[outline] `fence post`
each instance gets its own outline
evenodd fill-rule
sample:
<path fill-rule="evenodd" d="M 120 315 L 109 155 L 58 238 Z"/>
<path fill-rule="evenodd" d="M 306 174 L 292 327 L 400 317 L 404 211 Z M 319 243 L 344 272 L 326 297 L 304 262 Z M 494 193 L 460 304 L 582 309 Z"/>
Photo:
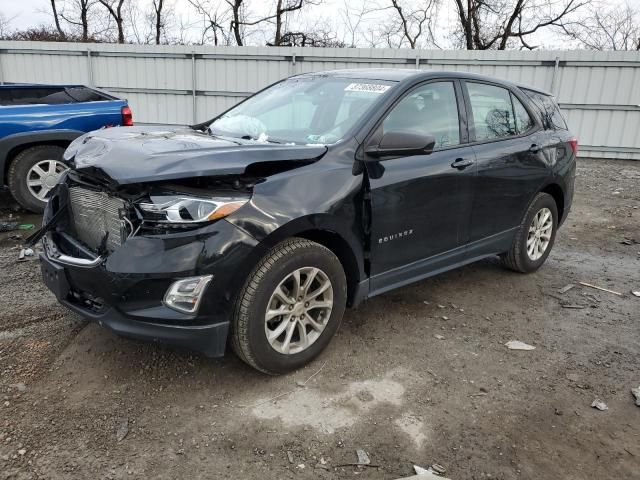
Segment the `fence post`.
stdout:
<path fill-rule="evenodd" d="M 88 80 L 89 86 L 94 87 L 93 74 L 92 62 L 91 49 L 87 48 L 87 64 Z"/>
<path fill-rule="evenodd" d="M 192 51 L 191 56 L 192 62 L 192 118 L 193 124 L 197 124 L 196 95 L 196 60 L 195 51 Z"/>
<path fill-rule="evenodd" d="M 0 85 L 4 85 L 5 81 L 4 80 L 3 58 L 3 49 L 0 49 Z"/>
<path fill-rule="evenodd" d="M 555 60 L 553 73 L 552 76 L 550 92 L 555 96 L 557 96 L 556 86 L 557 78 L 559 67 L 559 63 L 560 61 L 559 56 L 556 56 Z"/>

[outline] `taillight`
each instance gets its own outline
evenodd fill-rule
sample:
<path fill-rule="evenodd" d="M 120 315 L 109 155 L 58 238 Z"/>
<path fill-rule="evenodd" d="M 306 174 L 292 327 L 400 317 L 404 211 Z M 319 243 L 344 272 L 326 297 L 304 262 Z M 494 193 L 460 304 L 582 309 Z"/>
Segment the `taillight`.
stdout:
<path fill-rule="evenodd" d="M 133 117 L 132 112 L 129 106 L 124 106 L 121 108 L 122 122 L 122 126 L 133 126 Z"/>
<path fill-rule="evenodd" d="M 569 143 L 571 147 L 574 154 L 575 155 L 577 155 L 578 151 L 578 139 L 574 137 L 570 139 L 568 143 Z"/>

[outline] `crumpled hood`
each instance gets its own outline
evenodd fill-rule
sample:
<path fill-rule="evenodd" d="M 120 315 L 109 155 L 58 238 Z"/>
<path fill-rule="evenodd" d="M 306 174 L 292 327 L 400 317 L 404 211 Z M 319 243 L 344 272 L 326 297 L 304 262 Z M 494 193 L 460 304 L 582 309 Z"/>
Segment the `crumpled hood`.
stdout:
<path fill-rule="evenodd" d="M 328 149 L 322 145 L 283 145 L 236 139 L 219 138 L 185 127 L 168 126 L 164 127 L 148 127 L 137 126 L 108 128 L 87 133 L 70 144 L 63 157 L 79 172 L 99 171 L 118 184 L 126 184 L 204 176 L 242 174 L 250 164 L 265 162 L 302 161 L 314 161 L 322 157 Z"/>

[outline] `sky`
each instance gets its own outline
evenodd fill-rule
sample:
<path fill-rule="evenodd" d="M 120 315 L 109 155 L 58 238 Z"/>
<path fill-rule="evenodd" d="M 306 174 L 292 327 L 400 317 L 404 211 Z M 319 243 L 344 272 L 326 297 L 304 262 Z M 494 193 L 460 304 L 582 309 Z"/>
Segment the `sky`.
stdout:
<path fill-rule="evenodd" d="M 323 0 L 323 5 L 306 10 L 304 17 L 293 19 L 302 27 L 309 26 L 310 22 L 315 26 L 320 25 L 336 34 L 338 38 L 350 43 L 350 36 L 344 20 L 345 4 L 354 11 L 361 9 L 362 5 L 383 4 L 386 0 Z M 10 20 L 9 29 L 24 29 L 40 25 L 53 25 L 49 0 L 0 0 L 0 14 Z M 179 22 L 191 26 L 186 29 L 187 40 L 199 42 L 203 20 L 185 0 L 165 0 L 174 6 L 173 31 L 177 30 Z M 358 46 L 368 46 L 368 40 L 371 36 L 371 32 L 388 12 L 369 14 L 360 26 L 360 34 L 357 42 Z M 546 30 L 531 39 L 534 45 L 538 45 L 543 48 L 559 48 L 566 47 L 558 36 Z M 439 11 L 440 25 L 453 25 L 457 19 L 453 0 L 441 0 L 442 4 Z M 250 10 L 250 17 L 257 18 L 268 14 L 270 6 L 275 2 L 264 0 L 247 0 Z M 264 45 L 269 33 L 254 28 L 247 40 L 247 44 Z M 640 0 L 603 0 L 607 6 L 626 3 L 635 8 L 640 9 Z M 441 34 L 437 40 L 442 48 L 451 48 L 453 40 Z M 150 0 L 129 0 L 136 3 L 144 10 L 150 5 Z"/>

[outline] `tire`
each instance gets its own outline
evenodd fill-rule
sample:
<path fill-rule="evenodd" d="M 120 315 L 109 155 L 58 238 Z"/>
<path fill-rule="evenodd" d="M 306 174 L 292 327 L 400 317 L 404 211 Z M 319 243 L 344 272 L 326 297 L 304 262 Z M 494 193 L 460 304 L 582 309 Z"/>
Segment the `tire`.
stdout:
<path fill-rule="evenodd" d="M 61 173 L 67 168 L 62 162 L 62 158 L 65 148 L 55 145 L 39 145 L 22 150 L 11 162 L 8 172 L 8 186 L 13 196 L 22 207 L 28 210 L 39 213 L 43 211 L 46 204 L 45 195 L 54 184 Z M 28 186 L 29 177 L 36 183 L 40 179 L 43 186 Z M 35 170 L 37 165 L 43 165 L 44 169 Z M 42 198 L 38 198 L 37 194 L 42 192 Z M 40 170 L 44 175 L 37 174 Z"/>
<path fill-rule="evenodd" d="M 554 244 L 558 223 L 558 212 L 556 202 L 551 195 L 544 193 L 538 193 L 531 202 L 516 233 L 511 249 L 500 257 L 504 266 L 515 271 L 525 273 L 533 272 L 540 268 L 547 258 Z M 545 233 L 539 233 L 541 243 L 536 244 L 539 248 L 534 247 L 531 253 L 530 231 L 535 231 L 536 216 L 540 225 L 540 231 Z M 550 222 L 544 221 L 547 212 L 551 214 Z M 547 242 L 542 252 L 541 250 L 543 241 Z M 551 225 L 549 233 L 546 225 Z M 535 243 L 535 237 L 532 242 Z"/>
<path fill-rule="evenodd" d="M 326 347 L 340 326 L 346 305 L 347 291 L 346 277 L 341 263 L 331 250 L 317 243 L 301 238 L 291 238 L 278 244 L 262 259 L 249 276 L 238 297 L 231 326 L 230 339 L 232 348 L 239 358 L 259 371 L 273 375 L 286 373 L 306 365 Z M 295 271 L 299 272 L 300 295 L 294 306 L 282 300 L 286 296 L 291 302 L 290 294 L 294 292 Z M 283 315 L 277 315 L 267 322 L 268 308 L 274 312 L 283 310 Z M 278 337 L 269 341 L 268 333 L 276 334 L 278 327 L 285 328 Z M 311 306 L 306 314 L 303 306 L 332 304 L 330 309 Z M 312 298 L 315 302 L 305 302 L 307 296 L 323 289 L 323 292 Z M 302 324 L 308 320 L 307 314 L 312 316 L 313 324 Z M 305 293 L 304 285 L 309 278 L 313 278 Z M 285 295 L 278 295 L 275 290 L 280 286 Z M 305 345 L 305 340 L 309 345 L 296 352 Z M 287 335 L 290 341 L 286 345 Z"/>

